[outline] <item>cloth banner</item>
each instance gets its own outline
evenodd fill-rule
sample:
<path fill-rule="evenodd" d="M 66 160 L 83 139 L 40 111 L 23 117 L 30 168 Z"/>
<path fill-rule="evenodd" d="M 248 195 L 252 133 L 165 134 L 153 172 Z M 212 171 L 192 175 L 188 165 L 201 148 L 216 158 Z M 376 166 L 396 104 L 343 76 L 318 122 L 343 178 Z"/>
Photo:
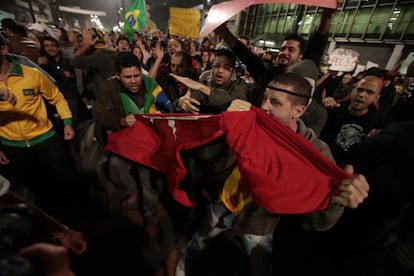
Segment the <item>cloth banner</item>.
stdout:
<path fill-rule="evenodd" d="M 225 134 L 227 142 L 237 155 L 237 164 L 242 177 L 247 184 L 255 202 L 272 213 L 289 214 L 307 213 L 326 208 L 329 202 L 330 196 L 337 191 L 336 187 L 340 184 L 341 180 L 350 176 L 326 158 L 305 138 L 274 119 L 259 109 L 253 108 L 246 112 L 224 112 L 220 115 L 161 114 L 145 115 L 137 115 L 137 121 L 133 126 L 109 135 L 106 150 L 165 173 L 169 188 L 174 198 L 183 205 L 190 207 L 195 206 L 189 199 L 186 192 L 180 188 L 180 184 L 186 175 L 187 171 L 181 159 L 180 152 L 201 146 Z"/>
<path fill-rule="evenodd" d="M 143 29 L 147 24 L 146 5 L 144 0 L 134 0 L 131 5 L 127 10 L 124 17 L 124 32 L 132 42 L 133 34 L 136 30 L 137 32 Z"/>
<path fill-rule="evenodd" d="M 252 5 L 270 3 L 286 3 L 299 4 L 313 6 L 318 6 L 322 7 L 335 9 L 337 6 L 337 0 L 326 0 L 322 1 L 314 0 L 290 0 L 286 1 L 280 0 L 230 0 L 232 1 L 223 2 L 212 6 L 208 12 L 208 14 L 205 23 L 200 32 L 199 37 L 202 38 L 206 36 L 215 29 L 223 23 L 238 13 L 242 10 Z"/>

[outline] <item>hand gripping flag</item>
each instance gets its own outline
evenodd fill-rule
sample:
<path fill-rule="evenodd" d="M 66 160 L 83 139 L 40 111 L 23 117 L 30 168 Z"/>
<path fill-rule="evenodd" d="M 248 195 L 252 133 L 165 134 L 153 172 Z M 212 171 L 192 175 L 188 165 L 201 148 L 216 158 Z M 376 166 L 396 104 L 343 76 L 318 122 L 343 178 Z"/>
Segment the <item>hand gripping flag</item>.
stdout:
<path fill-rule="evenodd" d="M 225 134 L 227 142 L 237 156 L 237 163 L 241 176 L 249 188 L 254 201 L 259 205 L 273 213 L 286 214 L 308 213 L 326 208 L 332 194 L 336 192 L 341 180 L 351 177 L 326 158 L 304 137 L 294 132 L 259 109 L 254 108 L 247 112 L 224 112 L 220 115 L 159 114 L 147 115 L 137 115 L 137 121 L 133 126 L 111 134 L 108 138 L 107 150 L 114 153 L 162 172 L 166 174 L 167 183 L 174 198 L 184 205 L 192 208 L 193 204 L 189 199 L 186 192 L 180 188 L 180 184 L 185 177 L 186 169 L 181 159 L 181 152 L 203 145 Z"/>

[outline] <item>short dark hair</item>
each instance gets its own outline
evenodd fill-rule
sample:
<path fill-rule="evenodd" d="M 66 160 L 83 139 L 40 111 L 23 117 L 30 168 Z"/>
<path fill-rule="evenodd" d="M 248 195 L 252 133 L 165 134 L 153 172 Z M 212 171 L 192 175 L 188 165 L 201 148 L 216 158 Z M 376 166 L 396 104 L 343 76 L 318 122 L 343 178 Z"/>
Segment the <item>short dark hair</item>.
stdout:
<path fill-rule="evenodd" d="M 237 57 L 236 56 L 231 50 L 225 49 L 221 49 L 215 52 L 215 57 L 224 56 L 230 59 L 232 68 L 235 68 L 236 64 Z"/>
<path fill-rule="evenodd" d="M 283 41 L 290 40 L 294 40 L 299 42 L 300 55 L 301 54 L 303 54 L 305 49 L 305 42 L 304 38 L 299 35 L 300 34 L 294 33 L 289 33 L 291 34 L 287 34 L 284 38 Z"/>
<path fill-rule="evenodd" d="M 40 52 L 40 54 L 44 56 L 48 56 L 45 50 L 44 43 L 46 41 L 50 41 L 54 43 L 55 43 L 55 44 L 58 48 L 60 47 L 59 42 L 59 41 L 54 38 L 50 36 L 46 36 L 41 39 Z"/>
<path fill-rule="evenodd" d="M 70 41 L 69 42 L 69 37 L 66 29 L 62 27 L 58 27 L 56 28 L 60 30 L 62 34 L 60 38 L 60 42 L 61 41 L 65 43 L 69 43 Z"/>
<path fill-rule="evenodd" d="M 270 82 L 286 85 L 291 86 L 292 92 L 303 96 L 303 97 L 290 94 L 287 95 L 291 101 L 294 105 L 306 105 L 311 97 L 312 87 L 308 80 L 300 75 L 295 73 L 289 72 L 288 73 L 284 73 L 276 75 Z"/>
<path fill-rule="evenodd" d="M 250 45 L 250 41 L 248 37 L 243 35 L 238 37 L 239 40 L 242 39 L 246 40 L 248 44 L 249 45 Z"/>
<path fill-rule="evenodd" d="M 363 72 L 363 76 L 376 76 L 384 80 L 388 73 L 388 70 L 376 67 L 372 67 L 364 71 Z"/>
<path fill-rule="evenodd" d="M 13 19 L 9 18 L 3 18 L 1 21 L 1 25 L 3 28 L 7 28 L 13 30 L 16 24 L 17 24 Z"/>
<path fill-rule="evenodd" d="M 41 47 L 43 47 L 43 42 L 46 41 L 51 41 L 55 43 L 58 47 L 60 46 L 59 43 L 59 41 L 53 37 L 49 36 L 46 36 L 42 38 L 41 41 Z"/>
<path fill-rule="evenodd" d="M 130 46 L 130 41 L 129 40 L 126 36 L 122 35 L 121 36 L 120 35 L 116 41 L 116 44 L 114 45 L 118 45 L 119 42 L 125 40 L 123 41 L 127 41 Z"/>
<path fill-rule="evenodd" d="M 120 74 L 123 68 L 136 67 L 140 69 L 141 71 L 141 63 L 136 55 L 135 55 L 131 52 L 121 52 L 116 55 L 115 64 L 115 68 L 117 73 Z"/>

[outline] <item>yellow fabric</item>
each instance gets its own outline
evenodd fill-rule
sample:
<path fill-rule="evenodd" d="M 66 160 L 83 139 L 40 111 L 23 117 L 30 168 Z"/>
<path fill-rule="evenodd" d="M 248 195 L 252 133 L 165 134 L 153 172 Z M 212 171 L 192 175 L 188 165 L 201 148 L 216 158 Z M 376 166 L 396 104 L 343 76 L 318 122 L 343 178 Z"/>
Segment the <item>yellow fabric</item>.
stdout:
<path fill-rule="evenodd" d="M 155 104 L 155 100 L 157 97 L 162 91 L 162 90 L 161 86 L 157 85 L 154 89 L 152 93 L 152 95 L 154 98 L 154 102 L 151 106 L 149 112 L 151 114 L 153 113 L 157 113 L 156 105 Z"/>
<path fill-rule="evenodd" d="M 224 204 L 231 212 L 236 213 L 240 212 L 244 207 L 246 205 L 252 201 L 252 196 L 248 190 L 247 186 L 241 177 L 238 167 L 235 167 L 230 176 L 226 180 L 223 187 L 221 195 L 221 199 Z"/>
<path fill-rule="evenodd" d="M 15 63 L 14 65 L 18 70 L 13 70 L 6 83 L 0 81 L 0 88 L 7 88 L 16 95 L 16 105 L 14 106 L 4 101 L 0 101 L 0 136 L 9 140 L 18 141 L 30 140 L 43 134 L 52 129 L 52 124 L 47 116 L 46 107 L 44 100 L 55 106 L 62 120 L 72 118 L 72 114 L 69 108 L 68 104 L 63 95 L 59 90 L 56 85 L 52 82 L 37 69 Z"/>

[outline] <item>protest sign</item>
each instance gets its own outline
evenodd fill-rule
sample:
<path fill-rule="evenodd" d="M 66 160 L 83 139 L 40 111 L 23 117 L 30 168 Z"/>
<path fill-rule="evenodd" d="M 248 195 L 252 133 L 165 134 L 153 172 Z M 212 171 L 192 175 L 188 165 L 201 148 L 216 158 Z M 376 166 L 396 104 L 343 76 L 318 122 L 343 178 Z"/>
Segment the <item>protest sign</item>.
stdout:
<path fill-rule="evenodd" d="M 200 27 L 200 14 L 199 10 L 195 9 L 178 8 L 174 7 L 170 7 L 169 28 L 169 33 L 173 35 L 184 37 L 198 38 L 198 35 Z"/>
<path fill-rule="evenodd" d="M 359 53 L 353 50 L 342 48 L 338 48 L 333 51 L 333 52 L 329 54 L 329 64 L 332 64 L 330 65 L 329 70 L 335 71 L 348 72 L 353 71 L 358 63 L 358 61 Z"/>

